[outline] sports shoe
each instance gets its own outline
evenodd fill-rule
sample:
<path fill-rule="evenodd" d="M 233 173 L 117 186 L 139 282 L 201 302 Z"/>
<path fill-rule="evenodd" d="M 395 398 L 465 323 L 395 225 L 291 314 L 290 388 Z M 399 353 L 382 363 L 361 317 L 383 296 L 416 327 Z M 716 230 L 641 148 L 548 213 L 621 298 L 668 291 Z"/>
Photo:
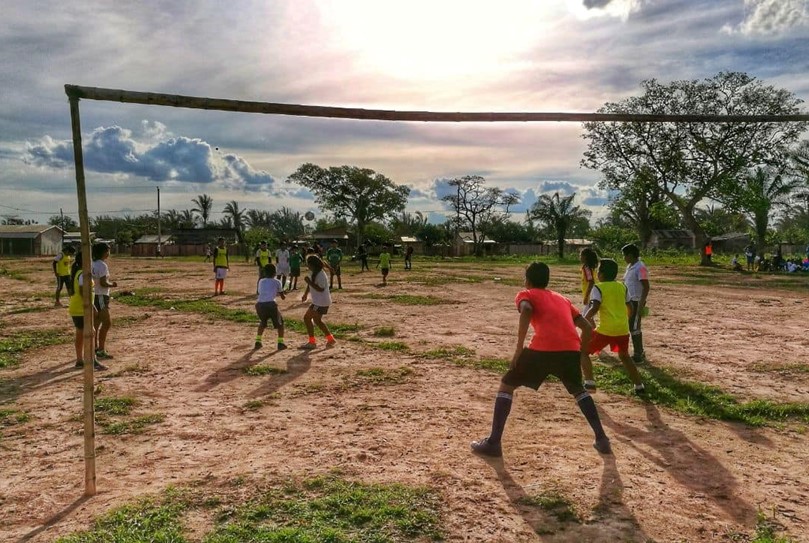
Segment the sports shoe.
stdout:
<path fill-rule="evenodd" d="M 632 357 L 633 362 L 637 365 L 641 365 L 647 362 L 644 352 L 639 354 L 633 354 Z"/>
<path fill-rule="evenodd" d="M 583 384 L 584 388 L 588 391 L 591 392 L 595 392 L 597 391 L 597 387 L 595 381 L 591 381 L 585 380 Z"/>
<path fill-rule="evenodd" d="M 278 343 L 277 346 L 277 350 L 284 350 L 288 348 L 286 344 L 284 343 Z"/>
<path fill-rule="evenodd" d="M 258 341 L 256 341 L 254 345 L 254 350 L 256 350 L 261 349 L 263 345 L 262 342 Z"/>
<path fill-rule="evenodd" d="M 96 360 L 95 362 L 94 360 L 94 370 L 97 371 L 103 371 L 108 369 L 108 367 L 100 363 Z"/>
<path fill-rule="evenodd" d="M 612 453 L 610 441 L 606 436 L 604 438 L 598 439 L 593 443 L 593 447 L 601 454 L 610 454 Z"/>
<path fill-rule="evenodd" d="M 84 364 L 83 360 L 77 359 L 75 363 L 75 368 L 83 368 Z"/>
<path fill-rule="evenodd" d="M 97 358 L 100 359 L 112 359 L 115 358 L 104 350 L 96 350 L 95 353 Z"/>
<path fill-rule="evenodd" d="M 299 348 L 303 350 L 313 350 L 317 348 L 317 346 L 315 343 L 311 343 L 307 342 L 300 347 Z"/>
<path fill-rule="evenodd" d="M 639 385 L 634 386 L 634 394 L 639 395 L 644 395 L 646 392 L 645 386 L 643 384 Z"/>
<path fill-rule="evenodd" d="M 488 437 L 471 443 L 471 448 L 474 453 L 492 457 L 502 457 L 502 448 L 500 443 L 494 444 L 490 442 Z"/>
<path fill-rule="evenodd" d="M 336 340 L 330 340 L 326 342 L 326 348 L 331 348 L 335 346 L 336 344 Z"/>

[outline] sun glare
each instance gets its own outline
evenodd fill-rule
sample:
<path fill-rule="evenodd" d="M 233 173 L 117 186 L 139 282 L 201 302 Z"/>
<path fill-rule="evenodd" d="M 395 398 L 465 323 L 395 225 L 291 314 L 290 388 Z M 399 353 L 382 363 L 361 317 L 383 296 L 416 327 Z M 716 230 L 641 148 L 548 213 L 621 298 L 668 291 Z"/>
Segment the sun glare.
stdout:
<path fill-rule="evenodd" d="M 323 23 L 333 32 L 334 44 L 354 56 L 357 68 L 371 70 L 402 78 L 445 79 L 463 76 L 483 77 L 521 62 L 521 56 L 540 40 L 553 19 L 551 15 L 560 9 L 560 3 L 525 0 L 498 3 L 448 0 L 423 0 L 372 2 L 360 0 L 346 0 L 338 2 L 322 2 Z"/>

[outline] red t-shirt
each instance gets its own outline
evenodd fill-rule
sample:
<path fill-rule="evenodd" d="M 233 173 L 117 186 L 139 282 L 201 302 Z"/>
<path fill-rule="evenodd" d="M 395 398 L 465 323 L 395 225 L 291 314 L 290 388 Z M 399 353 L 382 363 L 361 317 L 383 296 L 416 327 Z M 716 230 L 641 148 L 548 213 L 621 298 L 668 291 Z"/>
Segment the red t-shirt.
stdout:
<path fill-rule="evenodd" d="M 532 306 L 532 316 L 531 323 L 534 333 L 529 345 L 530 349 L 540 351 L 579 351 L 582 344 L 573 320 L 581 314 L 567 298 L 555 292 L 545 289 L 534 288 L 521 291 L 517 294 L 515 301 L 518 311 L 522 301 L 527 301 Z"/>

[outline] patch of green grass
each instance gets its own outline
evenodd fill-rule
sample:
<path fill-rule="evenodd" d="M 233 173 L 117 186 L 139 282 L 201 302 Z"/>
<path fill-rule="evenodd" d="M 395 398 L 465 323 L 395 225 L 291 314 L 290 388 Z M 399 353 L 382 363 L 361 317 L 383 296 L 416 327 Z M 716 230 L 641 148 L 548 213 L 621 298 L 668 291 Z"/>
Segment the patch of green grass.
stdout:
<path fill-rule="evenodd" d="M 244 408 L 247 409 L 251 410 L 255 410 L 259 409 L 265 405 L 265 402 L 261 400 L 250 400 L 244 404 Z"/>
<path fill-rule="evenodd" d="M 765 400 L 741 401 L 717 387 L 705 384 L 680 380 L 667 369 L 649 367 L 638 368 L 646 388 L 645 400 L 655 404 L 664 406 L 686 414 L 695 415 L 717 420 L 741 422 L 753 426 L 796 421 L 809 422 L 809 403 L 781 403 Z M 632 384 L 622 367 L 618 365 L 598 363 L 593 366 L 599 389 L 608 392 L 625 395 L 632 395 Z"/>
<path fill-rule="evenodd" d="M 8 269 L 4 267 L 0 267 L 0 277 L 5 277 L 16 280 L 29 282 L 30 278 L 22 273 L 17 271 Z"/>
<path fill-rule="evenodd" d="M 287 373 L 286 369 L 279 368 L 267 365 L 261 364 L 250 366 L 243 369 L 244 373 L 251 376 L 278 375 Z"/>
<path fill-rule="evenodd" d="M 391 369 L 380 368 L 376 367 L 357 371 L 355 375 L 348 380 L 361 383 L 368 383 L 376 385 L 392 385 L 399 384 L 408 380 L 413 373 L 412 369 L 405 366 Z"/>
<path fill-rule="evenodd" d="M 552 490 L 548 490 L 535 495 L 527 496 L 519 501 L 523 504 L 538 507 L 551 514 L 560 522 L 582 522 L 569 500 L 557 492 Z"/>
<path fill-rule="evenodd" d="M 20 354 L 29 349 L 38 348 L 51 345 L 61 344 L 69 342 L 72 338 L 71 334 L 66 334 L 64 329 L 45 329 L 17 332 L 13 333 L 9 336 L 0 339 L 0 368 L 5 368 L 18 365 Z"/>
<path fill-rule="evenodd" d="M 170 500 L 159 502 L 153 499 L 145 499 L 133 504 L 117 508 L 94 522 L 92 529 L 57 539 L 55 543 L 140 543 L 144 542 L 161 543 L 184 543 L 188 541 L 184 536 L 181 518 L 186 505 L 182 501 Z"/>
<path fill-rule="evenodd" d="M 406 343 L 397 341 L 384 341 L 377 343 L 371 343 L 374 347 L 383 350 L 398 352 L 404 352 L 410 349 Z"/>
<path fill-rule="evenodd" d="M 28 413 L 22 411 L 11 409 L 0 409 L 0 426 L 9 426 L 23 424 L 29 421 L 31 417 Z"/>
<path fill-rule="evenodd" d="M 236 508 L 223 511 L 213 532 L 204 539 L 205 543 L 238 543 L 246 541 L 265 542 L 361 542 L 392 543 L 442 539 L 438 501 L 428 488 L 413 488 L 398 484 L 383 485 L 354 482 L 330 476 L 307 479 L 298 485 L 288 485 L 270 490 L 251 502 Z"/>
<path fill-rule="evenodd" d="M 369 293 L 362 296 L 366 298 L 383 300 L 402 305 L 434 305 L 451 304 L 458 303 L 455 301 L 427 295 L 412 295 L 406 294 L 390 295 L 386 295 L 375 293 Z"/>
<path fill-rule="evenodd" d="M 48 311 L 53 308 L 53 304 L 49 305 L 39 306 L 34 306 L 24 307 L 8 311 L 8 315 L 15 314 L 22 314 L 42 312 Z"/>
<path fill-rule="evenodd" d="M 458 363 L 457 359 L 462 359 L 474 355 L 475 351 L 472 349 L 459 345 L 457 346 L 441 347 L 423 352 L 421 356 L 432 359 L 444 359 Z"/>
<path fill-rule="evenodd" d="M 757 363 L 750 367 L 751 370 L 759 373 L 775 373 L 784 376 L 789 376 L 798 374 L 809 373 L 809 364 L 797 363 L 784 364 L 770 363 Z"/>
<path fill-rule="evenodd" d="M 112 435 L 133 434 L 139 434 L 148 426 L 165 421 L 165 415 L 161 414 L 146 414 L 127 420 L 111 422 L 100 422 L 103 433 Z"/>
<path fill-rule="evenodd" d="M 378 327 L 373 331 L 373 335 L 377 337 L 395 337 L 395 331 L 394 327 Z"/>
<path fill-rule="evenodd" d="M 131 410 L 137 403 L 136 399 L 129 397 L 122 397 L 118 398 L 112 397 L 96 397 L 94 405 L 96 413 L 99 413 L 112 416 L 125 416 L 129 414 Z"/>
<path fill-rule="evenodd" d="M 730 538 L 734 541 L 741 540 L 749 541 L 751 543 L 796 543 L 796 540 L 787 535 L 778 535 L 784 529 L 779 523 L 774 520 L 774 516 L 769 518 L 763 511 L 759 510 L 757 513 L 756 525 L 754 534 L 750 538 L 745 534 L 732 534 Z"/>

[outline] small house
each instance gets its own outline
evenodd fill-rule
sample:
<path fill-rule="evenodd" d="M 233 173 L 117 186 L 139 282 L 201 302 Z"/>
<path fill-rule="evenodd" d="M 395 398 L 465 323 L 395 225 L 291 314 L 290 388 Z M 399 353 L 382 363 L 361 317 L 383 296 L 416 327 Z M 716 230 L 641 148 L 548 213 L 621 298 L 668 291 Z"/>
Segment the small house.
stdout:
<path fill-rule="evenodd" d="M 472 232 L 458 232 L 458 233 L 454 241 L 453 248 L 455 256 L 463 256 L 474 255 L 474 238 Z M 484 238 L 482 245 L 484 255 L 489 255 L 497 253 L 498 242 L 492 239 Z M 478 241 L 480 244 L 480 238 L 483 234 L 478 234 Z"/>
<path fill-rule="evenodd" d="M 653 230 L 648 242 L 647 247 L 661 249 L 694 249 L 696 245 L 695 237 L 694 233 L 689 230 L 670 229 L 664 230 Z"/>
<path fill-rule="evenodd" d="M 749 234 L 736 232 L 737 233 L 729 233 L 718 236 L 714 236 L 710 238 L 713 251 L 721 253 L 742 253 L 745 247 L 750 244 L 751 238 Z"/>
<path fill-rule="evenodd" d="M 62 245 L 63 230 L 59 226 L 34 224 L 32 225 L 0 225 L 0 256 L 48 256 L 55 255 L 61 251 Z"/>

